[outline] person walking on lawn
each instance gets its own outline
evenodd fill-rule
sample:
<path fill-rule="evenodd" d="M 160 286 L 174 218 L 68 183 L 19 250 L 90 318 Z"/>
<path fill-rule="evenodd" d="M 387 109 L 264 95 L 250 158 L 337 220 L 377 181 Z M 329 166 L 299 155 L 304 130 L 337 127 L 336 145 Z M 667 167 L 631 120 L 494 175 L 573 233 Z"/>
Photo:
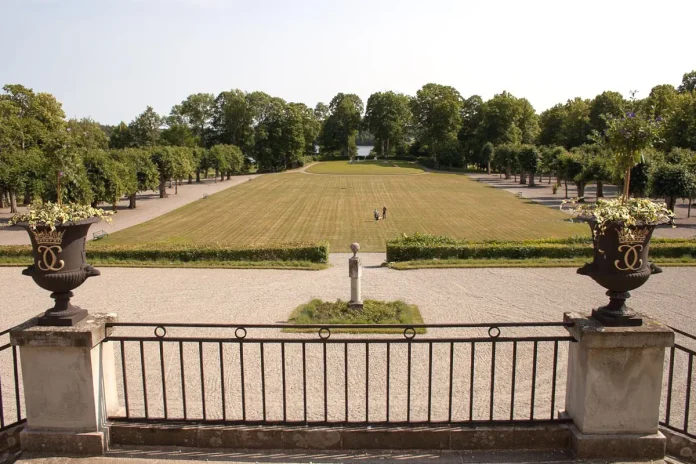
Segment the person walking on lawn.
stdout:
<path fill-rule="evenodd" d="M 383 210 L 382 219 L 386 219 L 387 214 L 387 210 L 386 206 L 383 206 Z"/>
<path fill-rule="evenodd" d="M 379 214 L 377 209 L 375 209 L 374 212 L 374 218 L 377 222 L 380 219 Z"/>

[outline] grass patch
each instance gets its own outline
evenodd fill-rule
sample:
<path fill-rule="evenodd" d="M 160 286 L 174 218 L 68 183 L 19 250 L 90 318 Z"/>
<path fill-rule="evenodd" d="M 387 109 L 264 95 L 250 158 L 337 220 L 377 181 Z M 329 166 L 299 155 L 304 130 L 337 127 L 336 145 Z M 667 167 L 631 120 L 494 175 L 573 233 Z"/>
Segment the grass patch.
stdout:
<path fill-rule="evenodd" d="M 88 257 L 88 262 L 96 267 L 152 268 L 188 268 L 211 269 L 266 269 L 289 270 L 303 270 L 314 271 L 327 269 L 331 266 L 326 263 L 318 263 L 307 261 L 188 261 L 152 260 L 148 261 L 134 260 L 124 260 L 104 258 L 105 259 L 92 259 Z M 13 266 L 22 267 L 32 264 L 32 259 L 24 257 L 4 257 L 0 256 L 0 266 L 15 267 Z"/>
<path fill-rule="evenodd" d="M 534 259 L 446 259 L 418 260 L 390 263 L 389 268 L 397 270 L 435 269 L 456 268 L 576 268 L 591 260 L 587 258 L 566 259 L 536 258 Z M 696 266 L 696 259 L 690 256 L 685 256 L 680 258 L 660 258 L 652 260 L 656 265 L 667 267 L 689 267 Z"/>
<path fill-rule="evenodd" d="M 425 171 L 415 162 L 393 160 L 368 160 L 352 163 L 348 161 L 330 161 L 317 163 L 308 168 L 306 171 L 315 174 L 352 175 L 403 175 L 420 174 Z"/>
<path fill-rule="evenodd" d="M 276 243 L 314 243 L 328 241 L 333 252 L 349 252 L 349 245 L 355 241 L 360 242 L 362 252 L 385 252 L 386 240 L 397 236 L 419 232 L 477 241 L 492 239 L 501 240 L 522 240 L 589 235 L 589 228 L 584 224 L 570 223 L 566 214 L 539 204 L 529 204 L 502 190 L 487 186 L 462 175 L 428 173 L 421 175 L 311 175 L 296 172 L 263 176 L 222 191 L 139 225 L 113 233 L 101 240 L 101 244 L 138 244 L 217 245 L 227 247 L 267 246 Z M 374 221 L 372 213 L 384 205 L 388 208 L 388 220 Z"/>
<path fill-rule="evenodd" d="M 363 310 L 357 310 L 351 309 L 347 302 L 339 300 L 335 302 L 326 302 L 316 298 L 308 303 L 298 306 L 291 314 L 288 323 L 293 324 L 400 324 L 408 325 L 413 324 L 424 324 L 417 305 L 406 304 L 402 301 L 387 302 L 375 300 L 365 300 Z M 403 329 L 334 329 L 332 333 L 402 333 Z M 315 332 L 317 329 L 295 329 L 289 328 L 282 330 L 290 332 Z M 425 328 L 416 328 L 416 333 L 425 333 Z"/>

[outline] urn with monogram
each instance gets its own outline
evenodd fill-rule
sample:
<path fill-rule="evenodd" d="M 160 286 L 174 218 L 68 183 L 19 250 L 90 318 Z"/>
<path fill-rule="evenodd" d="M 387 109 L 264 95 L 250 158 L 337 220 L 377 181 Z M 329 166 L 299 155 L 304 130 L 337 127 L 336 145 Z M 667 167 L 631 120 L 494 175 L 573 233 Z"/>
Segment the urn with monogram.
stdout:
<path fill-rule="evenodd" d="M 624 226 L 615 222 L 607 222 L 601 231 L 596 221 L 589 219 L 589 223 L 593 233 L 593 261 L 578 269 L 578 274 L 590 276 L 600 285 L 608 290 L 606 294 L 610 299 L 609 304 L 592 311 L 593 317 L 607 326 L 642 326 L 642 320 L 626 303 L 631 291 L 641 286 L 654 274 L 662 272 L 660 268 L 649 262 L 648 258 L 650 239 L 656 226 L 652 224 L 640 224 L 633 226 Z"/>
<path fill-rule="evenodd" d="M 26 223 L 16 223 L 26 228 L 30 236 L 34 263 L 27 268 L 22 273 L 33 278 L 34 282 L 42 288 L 52 292 L 50 296 L 56 301 L 54 307 L 47 310 L 39 320 L 39 325 L 50 326 L 72 326 L 87 316 L 87 311 L 71 304 L 70 300 L 73 295 L 73 290 L 83 284 L 87 278 L 100 275 L 98 270 L 86 263 L 85 246 L 87 233 L 92 223 L 100 222 L 100 218 L 95 217 L 58 225 L 53 228 L 45 225 L 38 225 L 32 228 Z"/>

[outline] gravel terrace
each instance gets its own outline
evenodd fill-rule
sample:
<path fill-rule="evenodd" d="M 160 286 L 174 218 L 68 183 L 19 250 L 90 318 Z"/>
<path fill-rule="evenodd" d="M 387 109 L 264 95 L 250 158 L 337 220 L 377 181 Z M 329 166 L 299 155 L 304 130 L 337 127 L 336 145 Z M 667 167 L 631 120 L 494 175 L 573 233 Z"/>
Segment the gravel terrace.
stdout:
<path fill-rule="evenodd" d="M 406 344 L 391 343 L 389 376 L 386 369 L 387 343 L 370 343 L 369 362 L 366 366 L 366 344 L 326 343 L 327 397 L 324 393 L 323 345 L 315 334 L 292 334 L 251 328 L 244 344 L 244 412 L 241 397 L 240 345 L 229 330 L 171 329 L 166 336 L 216 336 L 231 339 L 225 343 L 203 343 L 201 352 L 198 342 L 162 342 L 164 366 L 162 370 L 159 342 L 144 342 L 148 414 L 152 417 L 164 416 L 162 378 L 166 377 L 167 416 L 182 417 L 184 388 L 188 418 L 202 417 L 203 390 L 205 394 L 206 418 L 215 419 L 225 418 L 261 420 L 265 411 L 268 421 L 283 418 L 282 372 L 285 367 L 286 385 L 285 407 L 288 421 L 304 419 L 302 345 L 306 347 L 307 418 L 311 421 L 344 420 L 346 395 L 345 354 L 348 350 L 348 420 L 365 421 L 367 402 L 370 421 L 386 420 L 386 398 L 390 401 L 390 421 L 407 419 L 408 383 L 411 379 L 411 420 L 446 420 L 450 412 L 449 389 L 452 384 L 451 414 L 454 420 L 467 420 L 470 412 L 473 419 L 488 419 L 490 411 L 491 342 L 476 343 L 473 388 L 471 376 L 471 343 L 454 343 L 453 375 L 449 376 L 451 343 L 433 343 L 431 355 L 428 344 L 413 344 L 410 378 Z M 88 280 L 77 292 L 74 302 L 94 312 L 115 312 L 123 322 L 275 323 L 285 321 L 292 309 L 312 298 L 349 298 L 348 254 L 333 254 L 333 268 L 320 272 L 268 270 L 164 269 L 103 268 L 101 277 Z M 464 269 L 397 271 L 379 267 L 384 254 L 364 254 L 363 297 L 388 300 L 401 299 L 419 306 L 426 323 L 477 322 L 561 321 L 564 311 L 586 311 L 605 302 L 604 291 L 588 278 L 576 275 L 572 269 Z M 632 307 L 695 334 L 696 317 L 692 308 L 696 287 L 684 284 L 696 278 L 694 268 L 669 268 L 633 294 Z M 4 291 L 0 314 L 4 327 L 20 323 L 49 305 L 49 295 L 20 274 L 19 268 L 0 268 Z M 556 395 L 551 396 L 554 342 L 539 342 L 534 417 L 547 419 L 553 409 L 563 408 L 567 342 L 559 342 Z M 512 343 L 496 343 L 494 419 L 509 417 L 512 391 Z M 529 418 L 531 410 L 533 343 L 519 342 L 516 355 L 515 418 Z M 125 342 L 130 415 L 144 415 L 143 377 L 138 342 Z M 486 337 L 485 330 L 440 329 L 415 337 Z M 261 344 L 252 340 L 262 336 L 311 342 L 285 344 L 285 364 L 280 343 L 264 343 L 264 376 L 260 367 Z M 503 329 L 503 335 L 565 335 L 564 329 Z M 119 328 L 115 334 L 152 336 L 152 329 Z M 116 344 L 119 389 L 123 395 L 120 349 Z M 370 335 L 399 342 L 403 335 Z M 684 388 L 676 385 L 675 405 L 684 393 Z M 369 368 L 369 401 L 365 393 L 365 377 Z M 185 386 L 181 382 L 181 357 L 185 366 Z M 680 407 L 673 406 L 674 420 L 679 421 Z M 685 369 L 683 358 L 676 363 L 678 372 Z M 331 341 L 346 339 L 346 335 L 333 334 Z M 10 414 L 12 398 L 6 396 L 5 403 Z M 434 367 L 430 378 L 428 358 Z M 260 385 L 266 388 L 265 404 Z M 385 395 L 389 378 L 390 395 Z"/>

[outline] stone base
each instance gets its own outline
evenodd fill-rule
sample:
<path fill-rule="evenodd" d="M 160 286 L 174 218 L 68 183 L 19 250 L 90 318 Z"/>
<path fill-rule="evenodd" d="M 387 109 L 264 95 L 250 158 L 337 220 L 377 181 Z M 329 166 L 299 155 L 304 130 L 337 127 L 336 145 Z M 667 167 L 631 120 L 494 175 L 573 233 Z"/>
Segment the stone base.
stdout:
<path fill-rule="evenodd" d="M 364 306 L 362 301 L 350 301 L 348 304 L 349 308 L 353 310 L 362 310 Z"/>
<path fill-rule="evenodd" d="M 641 316 L 635 314 L 630 316 L 623 316 L 625 315 L 615 316 L 607 311 L 602 311 L 603 308 L 592 310 L 592 317 L 603 325 L 609 327 L 631 327 L 642 326 L 643 320 Z"/>
<path fill-rule="evenodd" d="M 574 426 L 570 426 L 570 442 L 571 450 L 578 459 L 627 459 L 656 460 L 665 458 L 666 446 L 666 437 L 661 433 L 645 435 L 623 434 L 612 435 L 596 434 L 583 434 Z"/>
<path fill-rule="evenodd" d="M 696 441 L 680 433 L 661 427 L 661 432 L 666 436 L 666 446 L 667 454 L 671 456 L 678 457 L 681 461 L 691 463 L 696 463 Z"/>
<path fill-rule="evenodd" d="M 201 448 L 254 449 L 275 449 L 348 450 L 468 450 L 472 451 L 495 450 L 563 451 L 569 448 L 570 439 L 568 424 L 530 426 L 450 427 L 389 427 L 337 426 L 331 427 L 309 426 L 232 426 L 129 424 L 116 422 L 110 425 L 111 445 L 134 446 L 167 446 Z"/>
<path fill-rule="evenodd" d="M 75 306 L 68 314 L 60 314 L 62 313 L 53 314 L 49 309 L 43 316 L 39 317 L 37 321 L 39 326 L 47 326 L 70 327 L 74 326 L 79 322 L 88 317 L 88 311 Z"/>
<path fill-rule="evenodd" d="M 107 449 L 108 442 L 104 432 L 75 433 L 40 430 L 32 430 L 24 429 L 20 434 L 21 447 L 24 452 L 43 453 L 48 453 L 54 456 L 68 455 L 72 456 L 76 455 L 95 456 L 104 454 Z"/>

